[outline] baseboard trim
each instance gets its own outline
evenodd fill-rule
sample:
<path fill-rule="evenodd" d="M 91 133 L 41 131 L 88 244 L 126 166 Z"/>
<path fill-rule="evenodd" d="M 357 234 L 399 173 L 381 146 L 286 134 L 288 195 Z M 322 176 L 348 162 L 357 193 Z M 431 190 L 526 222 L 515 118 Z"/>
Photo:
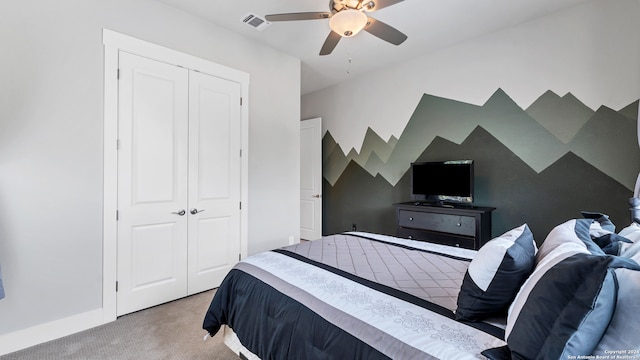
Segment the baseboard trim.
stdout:
<path fill-rule="evenodd" d="M 61 319 L 9 333 L 0 335 L 0 356 L 4 355 L 46 342 L 57 339 L 104 324 L 111 321 L 104 315 L 103 308 L 91 311 Z"/>

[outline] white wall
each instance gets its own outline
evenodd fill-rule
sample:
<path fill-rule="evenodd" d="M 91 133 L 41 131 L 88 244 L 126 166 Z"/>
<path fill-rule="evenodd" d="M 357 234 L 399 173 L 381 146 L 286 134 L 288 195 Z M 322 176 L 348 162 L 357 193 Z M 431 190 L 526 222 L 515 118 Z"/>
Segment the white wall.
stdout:
<path fill-rule="evenodd" d="M 322 117 L 324 130 L 328 130 L 346 154 L 354 147 L 359 152 L 368 126 L 386 141 L 392 135 L 399 138 L 421 97 L 425 93 L 479 105 L 484 103 L 498 88 L 502 88 L 516 103 L 525 108 L 546 91 L 551 90 L 560 95 L 570 92 L 594 110 L 602 104 L 617 110 L 640 99 L 640 0 L 620 0 L 610 1 L 594 0 L 546 17 L 485 36 L 415 59 L 392 68 L 387 68 L 327 89 L 302 96 L 302 118 Z M 353 94 L 364 100 L 353 106 Z"/>
<path fill-rule="evenodd" d="M 0 159 L 0 254 L 6 298 L 0 301 L 0 354 L 3 354 L 3 335 L 98 309 L 102 307 L 102 192 L 103 62 L 102 29 L 106 28 L 250 73 L 249 146 L 249 215 L 248 252 L 252 253 L 288 244 L 289 235 L 299 239 L 299 175 L 300 61 L 157 2 L 145 0 L 23 0 L 0 3 Z"/>

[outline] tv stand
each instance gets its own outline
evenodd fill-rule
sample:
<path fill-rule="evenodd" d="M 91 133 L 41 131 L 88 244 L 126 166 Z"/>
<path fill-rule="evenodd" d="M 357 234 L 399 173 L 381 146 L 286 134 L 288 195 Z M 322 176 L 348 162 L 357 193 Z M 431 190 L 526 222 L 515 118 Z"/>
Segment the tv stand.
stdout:
<path fill-rule="evenodd" d="M 471 249 L 477 250 L 491 239 L 491 212 L 496 208 L 467 205 L 460 205 L 448 203 L 432 203 L 416 201 L 395 204 L 397 217 L 397 235 L 400 237 Z"/>

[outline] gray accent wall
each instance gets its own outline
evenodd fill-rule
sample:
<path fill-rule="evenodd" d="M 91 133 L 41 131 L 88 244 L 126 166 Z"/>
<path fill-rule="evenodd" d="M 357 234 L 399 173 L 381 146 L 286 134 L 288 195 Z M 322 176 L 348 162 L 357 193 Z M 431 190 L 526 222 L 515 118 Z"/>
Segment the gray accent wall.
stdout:
<path fill-rule="evenodd" d="M 544 93 L 526 109 L 521 108 L 502 89 L 497 89 L 485 104 L 481 106 L 425 94 L 419 102 L 401 136 L 386 143 L 369 128 L 360 154 L 344 154 L 328 130 L 323 140 L 324 168 L 324 234 L 354 229 L 395 235 L 395 214 L 393 203 L 410 200 L 409 166 L 411 162 L 471 159 L 475 160 L 475 205 L 494 207 L 492 234 L 496 236 L 523 223 L 527 222 L 540 243 L 549 231 L 564 219 L 579 217 L 582 210 L 607 213 L 617 224 L 628 224 L 629 214 L 625 206 L 627 199 L 632 196 L 637 175 L 640 171 L 640 150 L 637 143 L 638 100 L 617 111 L 601 105 L 595 112 L 570 93 L 561 97 L 550 91 Z"/>

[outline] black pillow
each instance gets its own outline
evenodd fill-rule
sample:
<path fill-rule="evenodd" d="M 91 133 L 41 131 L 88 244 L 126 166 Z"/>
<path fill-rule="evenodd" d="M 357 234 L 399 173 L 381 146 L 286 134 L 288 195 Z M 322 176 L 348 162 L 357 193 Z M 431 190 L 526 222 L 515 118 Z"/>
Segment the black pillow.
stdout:
<path fill-rule="evenodd" d="M 492 348 L 482 351 L 481 354 L 484 356 L 489 360 L 512 360 L 511 353 L 511 352 L 508 346 L 504 346 L 500 347 Z"/>
<path fill-rule="evenodd" d="M 537 249 L 531 232 L 528 226 L 525 224 L 487 242 L 478 252 L 470 264 L 464 277 L 457 301 L 456 320 L 477 321 L 497 315 L 504 315 L 509 305 L 515 297 L 521 286 L 534 269 Z"/>

